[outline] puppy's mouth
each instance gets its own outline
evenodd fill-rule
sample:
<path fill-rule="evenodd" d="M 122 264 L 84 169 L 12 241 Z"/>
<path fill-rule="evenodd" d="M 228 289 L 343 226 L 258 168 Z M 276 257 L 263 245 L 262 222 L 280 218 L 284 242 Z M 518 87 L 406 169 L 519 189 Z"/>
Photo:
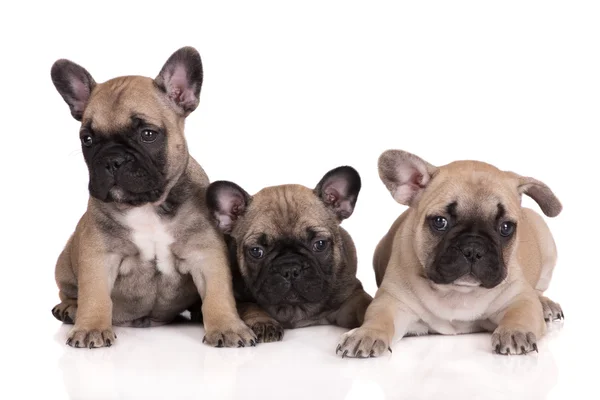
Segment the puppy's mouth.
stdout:
<path fill-rule="evenodd" d="M 463 276 L 455 280 L 452 284 L 457 286 L 468 287 L 476 287 L 481 286 L 481 281 L 476 277 L 469 273 L 469 274 Z"/>
<path fill-rule="evenodd" d="M 285 304 L 294 305 L 302 302 L 302 297 L 294 290 L 290 290 L 289 292 L 285 294 L 280 302 L 280 304 Z"/>

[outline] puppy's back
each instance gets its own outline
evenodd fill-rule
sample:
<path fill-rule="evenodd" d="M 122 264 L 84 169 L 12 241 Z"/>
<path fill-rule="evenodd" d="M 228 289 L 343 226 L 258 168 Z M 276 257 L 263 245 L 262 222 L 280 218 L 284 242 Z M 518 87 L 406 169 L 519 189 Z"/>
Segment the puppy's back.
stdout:
<path fill-rule="evenodd" d="M 529 208 L 523 208 L 522 212 L 521 223 L 519 227 L 519 246 L 517 256 L 524 275 L 526 279 L 534 289 L 544 292 L 548 287 L 557 258 L 557 251 L 555 243 L 549 228 L 541 215 Z"/>
<path fill-rule="evenodd" d="M 387 233 L 380 241 L 375 250 L 373 260 L 373 265 L 376 277 L 376 283 L 378 287 L 381 285 L 391 256 L 394 243 L 394 239 L 403 222 L 405 221 L 410 210 L 405 210 L 395 221 Z"/>

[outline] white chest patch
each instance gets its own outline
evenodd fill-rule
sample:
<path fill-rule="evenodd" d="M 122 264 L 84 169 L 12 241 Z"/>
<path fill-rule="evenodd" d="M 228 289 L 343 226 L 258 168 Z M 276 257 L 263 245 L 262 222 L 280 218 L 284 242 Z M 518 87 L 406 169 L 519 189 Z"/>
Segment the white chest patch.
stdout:
<path fill-rule="evenodd" d="M 124 220 L 125 225 L 131 229 L 131 239 L 139 250 L 141 259 L 145 261 L 154 261 L 158 270 L 162 273 L 167 274 L 175 273 L 174 258 L 169 246 L 175 241 L 168 229 L 168 224 L 161 220 L 151 205 L 141 206 L 126 212 Z"/>

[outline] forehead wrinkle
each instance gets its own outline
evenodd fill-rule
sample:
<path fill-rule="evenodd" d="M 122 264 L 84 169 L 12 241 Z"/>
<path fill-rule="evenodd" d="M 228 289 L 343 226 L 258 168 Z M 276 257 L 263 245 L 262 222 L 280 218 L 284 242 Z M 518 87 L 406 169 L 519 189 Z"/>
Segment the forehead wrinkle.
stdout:
<path fill-rule="evenodd" d="M 251 218 L 249 232 L 246 238 L 251 237 L 259 232 L 265 232 L 275 239 L 281 237 L 308 237 L 307 228 L 315 228 L 320 232 L 326 232 L 320 221 L 327 220 L 328 215 L 311 190 L 300 185 L 282 185 L 262 189 L 254 197 L 251 207 Z"/>
<path fill-rule="evenodd" d="M 437 212 L 445 215 L 447 205 L 454 201 L 457 201 L 457 213 L 459 218 L 466 215 L 486 219 L 495 219 L 497 212 L 497 204 L 501 203 L 505 208 L 507 218 L 516 219 L 520 213 L 520 201 L 515 189 L 504 178 L 501 171 L 490 165 L 477 162 L 457 162 L 452 164 L 451 170 L 446 171 L 442 169 L 426 190 L 425 200 L 418 205 L 420 214 Z"/>
<path fill-rule="evenodd" d="M 132 114 L 144 114 L 147 118 L 148 122 L 158 126 L 165 125 L 161 122 L 165 120 L 164 109 L 162 105 L 150 78 L 134 76 L 124 76 L 115 78 L 100 84 L 95 88 L 90 99 L 89 108 L 86 113 L 86 119 L 91 119 L 93 124 L 92 129 L 109 132 L 117 131 L 130 124 Z"/>
<path fill-rule="evenodd" d="M 426 213 L 436 212 L 441 214 L 445 213 L 447 204 L 460 200 L 457 198 L 462 191 L 462 189 L 452 181 L 446 181 L 444 185 L 440 181 L 436 182 L 434 181 L 426 191 L 426 196 L 423 197 L 425 201 L 419 202 L 419 208 Z M 447 190 L 449 185 L 453 190 Z"/>

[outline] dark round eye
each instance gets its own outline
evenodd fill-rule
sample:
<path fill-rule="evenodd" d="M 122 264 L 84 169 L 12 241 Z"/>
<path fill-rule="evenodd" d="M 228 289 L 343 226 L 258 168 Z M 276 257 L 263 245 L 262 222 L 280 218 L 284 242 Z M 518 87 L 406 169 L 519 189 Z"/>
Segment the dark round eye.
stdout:
<path fill-rule="evenodd" d="M 92 145 L 93 141 L 92 137 L 90 135 L 86 135 L 82 137 L 81 136 L 81 141 L 84 147 L 89 147 Z"/>
<path fill-rule="evenodd" d="M 328 243 L 330 243 L 326 240 L 318 240 L 313 243 L 313 251 L 317 252 L 321 252 L 328 248 Z"/>
<path fill-rule="evenodd" d="M 431 224 L 433 228 L 439 231 L 444 231 L 448 228 L 448 223 L 447 219 L 441 216 L 436 216 L 431 219 Z"/>
<path fill-rule="evenodd" d="M 504 221 L 500 226 L 499 231 L 501 236 L 506 237 L 507 237 L 513 234 L 516 226 L 513 222 L 508 221 Z"/>
<path fill-rule="evenodd" d="M 264 255 L 264 251 L 262 248 L 258 247 L 253 247 L 249 249 L 248 253 L 254 258 L 259 259 L 263 257 Z"/>
<path fill-rule="evenodd" d="M 154 131 L 149 129 L 145 129 L 141 131 L 141 140 L 146 143 L 150 143 L 154 142 L 157 138 L 158 134 Z"/>

